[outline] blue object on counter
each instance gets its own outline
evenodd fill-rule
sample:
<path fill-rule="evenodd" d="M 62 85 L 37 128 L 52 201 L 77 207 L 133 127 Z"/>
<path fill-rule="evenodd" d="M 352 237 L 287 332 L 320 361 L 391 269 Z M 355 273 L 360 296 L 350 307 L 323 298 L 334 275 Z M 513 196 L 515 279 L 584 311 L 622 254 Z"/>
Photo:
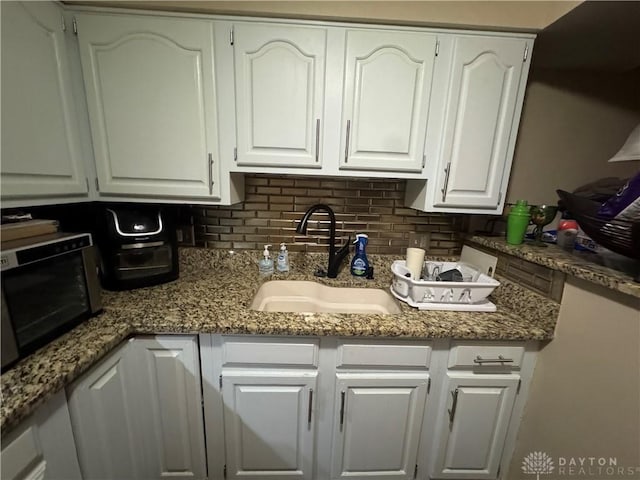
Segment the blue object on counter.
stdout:
<path fill-rule="evenodd" d="M 547 230 L 549 231 L 544 231 L 542 235 L 542 241 L 548 243 L 557 243 L 557 230 Z M 532 231 L 531 233 L 526 233 L 525 238 L 533 240 L 534 238 L 535 240 L 535 235 Z"/>
<path fill-rule="evenodd" d="M 365 277 L 369 269 L 369 263 L 367 258 L 365 249 L 368 242 L 368 236 L 365 234 L 356 234 L 356 239 L 354 242 L 356 251 L 351 263 L 351 274 L 360 277 Z"/>

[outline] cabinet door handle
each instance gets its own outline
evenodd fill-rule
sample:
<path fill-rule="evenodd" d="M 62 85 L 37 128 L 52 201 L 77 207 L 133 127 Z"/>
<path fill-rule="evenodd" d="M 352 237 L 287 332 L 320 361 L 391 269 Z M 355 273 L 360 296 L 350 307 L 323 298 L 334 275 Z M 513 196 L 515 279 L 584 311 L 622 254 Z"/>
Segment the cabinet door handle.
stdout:
<path fill-rule="evenodd" d="M 346 130 L 345 151 L 345 156 L 344 160 L 346 164 L 348 161 L 349 145 L 350 133 L 351 121 L 347 119 Z"/>
<path fill-rule="evenodd" d="M 444 186 L 441 190 L 442 194 L 442 201 L 444 202 L 446 198 L 447 191 L 448 185 L 451 162 L 448 162 L 446 167 L 445 170 L 445 175 Z"/>
<path fill-rule="evenodd" d="M 450 423 L 454 423 L 453 422 L 455 415 L 457 406 L 458 394 L 459 391 L 457 387 L 455 390 L 450 392 L 453 400 L 451 409 L 448 410 Z"/>
<path fill-rule="evenodd" d="M 320 136 L 320 119 L 316 119 L 316 134 L 315 155 L 315 163 L 319 162 L 319 156 Z"/>
<path fill-rule="evenodd" d="M 213 194 L 213 160 L 212 153 L 208 153 L 208 169 L 209 179 L 208 183 L 209 187 L 209 195 Z"/>
<path fill-rule="evenodd" d="M 344 422 L 344 418 L 345 398 L 346 396 L 344 391 L 341 391 L 340 396 L 341 394 L 341 398 L 340 417 L 340 429 L 342 432 Z"/>
<path fill-rule="evenodd" d="M 506 358 L 502 355 L 498 355 L 498 358 L 486 358 L 488 359 L 482 358 L 479 354 L 473 361 L 477 364 L 481 365 L 485 363 L 498 363 L 502 364 L 507 363 L 512 363 L 515 361 L 512 359 Z"/>
<path fill-rule="evenodd" d="M 309 393 L 308 412 L 308 425 L 309 429 L 311 427 L 312 417 L 313 396 L 313 389 L 310 389 Z"/>

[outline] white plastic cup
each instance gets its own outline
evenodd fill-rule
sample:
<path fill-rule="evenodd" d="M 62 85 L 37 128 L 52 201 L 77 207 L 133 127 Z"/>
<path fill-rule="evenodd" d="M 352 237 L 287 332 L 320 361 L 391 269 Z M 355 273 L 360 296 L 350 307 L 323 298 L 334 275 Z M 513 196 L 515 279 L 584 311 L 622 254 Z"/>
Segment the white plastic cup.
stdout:
<path fill-rule="evenodd" d="M 420 280 L 421 275 L 424 261 L 425 254 L 425 250 L 421 248 L 407 248 L 406 261 L 406 267 L 411 271 L 412 279 L 416 280 Z"/>

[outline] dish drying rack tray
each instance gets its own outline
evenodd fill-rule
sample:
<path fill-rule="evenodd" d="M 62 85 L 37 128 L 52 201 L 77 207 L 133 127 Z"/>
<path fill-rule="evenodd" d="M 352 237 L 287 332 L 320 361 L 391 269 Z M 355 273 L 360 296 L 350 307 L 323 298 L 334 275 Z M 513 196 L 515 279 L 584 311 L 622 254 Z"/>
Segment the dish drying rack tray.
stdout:
<path fill-rule="evenodd" d="M 393 277 L 392 284 L 390 288 L 392 294 L 398 299 L 414 307 L 425 310 L 474 311 L 484 311 L 489 312 L 496 311 L 495 305 L 486 298 L 501 284 L 493 278 L 481 272 L 469 264 L 462 262 L 434 262 L 441 266 L 441 272 L 453 269 L 459 269 L 464 276 L 471 276 L 472 280 L 464 282 L 449 282 L 411 279 L 411 274 L 404 260 L 396 260 L 391 266 Z"/>

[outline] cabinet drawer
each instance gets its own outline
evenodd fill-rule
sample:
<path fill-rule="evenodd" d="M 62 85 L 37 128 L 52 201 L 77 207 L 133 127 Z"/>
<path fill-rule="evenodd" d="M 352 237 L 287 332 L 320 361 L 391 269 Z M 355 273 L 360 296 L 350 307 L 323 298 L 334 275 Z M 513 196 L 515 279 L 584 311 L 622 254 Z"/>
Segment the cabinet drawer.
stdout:
<path fill-rule="evenodd" d="M 525 350 L 523 345 L 453 345 L 450 353 L 448 365 L 449 368 L 467 368 L 490 367 L 520 368 Z"/>
<path fill-rule="evenodd" d="M 410 344 L 398 342 L 386 342 L 382 343 L 372 342 L 352 342 L 348 341 L 338 345 L 337 364 L 338 367 L 384 367 L 407 368 L 417 368 L 428 369 L 431 355 L 431 346 L 424 344 Z"/>
<path fill-rule="evenodd" d="M 222 338 L 222 354 L 223 366 L 256 365 L 284 365 L 302 367 L 317 367 L 318 363 L 319 339 L 302 340 L 298 338 L 293 339 L 279 338 L 250 339 L 239 337 Z"/>

